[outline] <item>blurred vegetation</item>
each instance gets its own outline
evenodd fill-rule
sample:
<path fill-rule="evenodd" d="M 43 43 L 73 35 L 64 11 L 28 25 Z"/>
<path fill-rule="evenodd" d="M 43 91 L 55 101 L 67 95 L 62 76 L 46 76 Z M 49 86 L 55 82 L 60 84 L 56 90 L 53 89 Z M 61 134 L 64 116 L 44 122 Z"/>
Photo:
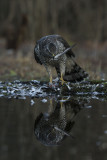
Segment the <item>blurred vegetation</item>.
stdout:
<path fill-rule="evenodd" d="M 86 0 L 80 0 L 77 2 L 74 0 L 53 0 L 18 0 L 0 0 L 0 34 L 5 37 L 8 38 L 9 44 L 11 39 L 12 41 L 13 39 L 12 44 L 17 42 L 18 43 L 26 39 L 29 40 L 36 40 L 41 37 L 48 34 L 55 34 L 57 33 L 72 39 L 73 40 L 78 40 L 78 39 L 82 41 L 87 40 L 92 40 L 105 41 L 107 37 L 107 0 L 90 0 L 84 1 Z M 15 46 L 16 48 L 17 44 L 14 44 Z"/>
<path fill-rule="evenodd" d="M 46 74 L 45 69 L 36 63 L 33 56 L 33 51 L 36 40 L 43 36 L 50 34 L 59 34 L 63 36 L 70 44 L 75 42 L 80 45 L 73 49 L 75 54 L 77 58 L 77 62 L 87 71 L 92 79 L 102 79 L 107 77 L 106 63 L 107 55 L 107 0 L 86 0 L 79 0 L 78 2 L 74 0 L 58 0 L 60 1 L 52 0 L 8 0 L 0 0 L 0 80 L 15 79 L 39 79 L 45 77 L 47 78 Z"/>

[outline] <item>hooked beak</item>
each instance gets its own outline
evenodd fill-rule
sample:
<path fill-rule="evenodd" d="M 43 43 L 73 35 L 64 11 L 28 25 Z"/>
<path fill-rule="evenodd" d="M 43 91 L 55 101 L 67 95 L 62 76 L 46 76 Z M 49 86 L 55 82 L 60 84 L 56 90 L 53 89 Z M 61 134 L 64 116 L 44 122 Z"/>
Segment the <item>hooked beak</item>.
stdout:
<path fill-rule="evenodd" d="M 52 57 L 53 55 L 53 60 L 55 56 L 53 53 Z"/>

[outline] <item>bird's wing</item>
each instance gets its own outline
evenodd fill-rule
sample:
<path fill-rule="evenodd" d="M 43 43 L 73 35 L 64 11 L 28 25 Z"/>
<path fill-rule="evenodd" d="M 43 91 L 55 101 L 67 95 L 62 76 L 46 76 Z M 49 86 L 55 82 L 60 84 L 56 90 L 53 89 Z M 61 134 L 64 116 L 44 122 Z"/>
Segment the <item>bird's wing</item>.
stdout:
<path fill-rule="evenodd" d="M 42 65 L 42 63 L 40 59 L 39 47 L 38 49 L 37 45 L 39 44 L 37 44 L 34 49 L 34 55 L 35 59 L 37 62 L 38 63 Z"/>
<path fill-rule="evenodd" d="M 65 81 L 69 81 L 74 82 L 78 81 L 78 82 L 83 80 L 83 79 L 88 77 L 88 75 L 79 65 L 75 63 L 75 60 L 74 62 L 72 58 L 67 58 L 66 63 L 66 65 L 65 74 L 63 78 Z"/>
<path fill-rule="evenodd" d="M 66 49 L 70 47 L 71 46 L 67 43 L 68 42 L 61 37 L 62 36 L 57 36 L 57 40 L 61 42 L 64 46 Z M 72 50 L 70 50 L 65 54 L 69 57 L 72 57 L 70 56 L 75 57 L 75 55 Z"/>

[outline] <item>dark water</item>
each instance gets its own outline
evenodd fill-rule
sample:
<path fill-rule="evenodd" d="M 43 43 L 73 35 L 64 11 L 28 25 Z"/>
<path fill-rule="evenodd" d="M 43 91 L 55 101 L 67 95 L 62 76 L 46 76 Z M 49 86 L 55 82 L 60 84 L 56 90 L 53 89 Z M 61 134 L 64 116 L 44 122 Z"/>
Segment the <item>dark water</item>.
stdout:
<path fill-rule="evenodd" d="M 47 98 L 35 98 L 31 100 L 30 98 L 24 99 L 12 99 L 0 98 L 0 160 L 13 160 L 11 159 L 20 160 L 35 160 L 33 159 L 40 160 L 57 160 L 62 159 L 71 160 L 69 159 L 76 160 L 107 160 L 107 101 L 91 98 L 93 99 L 87 98 L 80 98 L 78 97 L 74 98 L 64 97 L 66 98 L 60 99 L 54 98 L 50 100 Z"/>

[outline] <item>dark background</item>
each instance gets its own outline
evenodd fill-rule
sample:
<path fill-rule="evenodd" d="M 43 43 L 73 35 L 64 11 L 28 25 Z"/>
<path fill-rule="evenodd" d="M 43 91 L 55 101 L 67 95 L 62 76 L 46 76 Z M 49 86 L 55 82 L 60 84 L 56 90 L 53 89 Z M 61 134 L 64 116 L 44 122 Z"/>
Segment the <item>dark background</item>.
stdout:
<path fill-rule="evenodd" d="M 35 78 L 37 79 L 41 77 L 38 73 L 39 72 L 45 76 L 43 67 L 42 66 L 43 72 L 41 71 L 41 67 L 34 62 L 33 51 L 36 41 L 43 36 L 50 34 L 59 34 L 63 36 L 67 40 L 69 44 L 76 43 L 78 44 L 74 51 L 76 50 L 75 54 L 77 55 L 77 60 L 80 65 L 88 71 L 90 75 L 96 79 L 101 79 L 106 78 L 106 72 L 105 67 L 106 63 L 107 41 L 107 0 L 81 0 L 77 1 L 73 0 L 28 0 L 0 0 L 0 56 L 2 53 L 1 62 L 0 60 L 2 71 L 0 70 L 1 80 L 9 79 L 10 76 L 17 75 L 18 78 L 26 79 L 30 79 Z M 37 73 L 34 78 L 32 71 L 35 69 Z M 25 73 L 26 71 L 32 73 L 27 76 Z M 16 58 L 12 57 L 9 59 L 10 55 L 15 55 Z M 17 56 L 21 57 L 17 61 Z M 29 55 L 33 55 L 30 58 Z M 18 62 L 18 66 L 16 66 Z M 21 61 L 24 60 L 24 62 Z"/>

